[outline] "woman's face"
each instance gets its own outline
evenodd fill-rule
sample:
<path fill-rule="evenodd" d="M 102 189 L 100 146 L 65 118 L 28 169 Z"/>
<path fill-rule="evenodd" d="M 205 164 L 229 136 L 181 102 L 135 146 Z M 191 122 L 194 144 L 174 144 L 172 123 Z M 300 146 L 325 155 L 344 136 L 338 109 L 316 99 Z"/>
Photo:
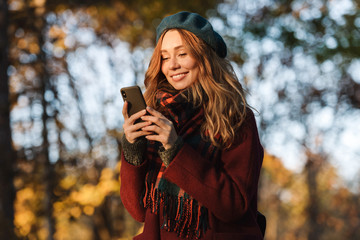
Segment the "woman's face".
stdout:
<path fill-rule="evenodd" d="M 161 71 L 165 76 L 167 80 L 175 89 L 180 90 L 184 89 L 188 87 L 198 79 L 199 69 L 198 65 L 195 59 L 191 56 L 190 52 L 186 47 L 182 38 L 180 34 L 177 30 L 170 30 L 165 33 L 161 46 Z"/>

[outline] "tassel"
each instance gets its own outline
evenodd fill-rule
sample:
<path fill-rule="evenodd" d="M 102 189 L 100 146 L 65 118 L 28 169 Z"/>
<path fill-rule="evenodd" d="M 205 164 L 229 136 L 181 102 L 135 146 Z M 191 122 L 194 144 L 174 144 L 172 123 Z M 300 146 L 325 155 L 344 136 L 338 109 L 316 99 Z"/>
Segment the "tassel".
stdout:
<path fill-rule="evenodd" d="M 188 219 L 189 219 L 188 223 L 187 236 L 189 236 L 190 235 L 192 220 L 193 202 L 193 200 L 189 200 L 189 208 Z"/>
<path fill-rule="evenodd" d="M 159 214 L 161 207 L 163 214 L 163 219 L 161 227 L 164 230 L 177 233 L 178 237 L 190 239 L 199 239 L 208 228 L 207 217 L 207 209 L 198 204 L 199 203 L 185 192 L 181 190 L 180 191 L 173 188 L 175 185 L 169 182 L 165 179 L 161 179 L 155 182 L 146 181 L 145 194 L 142 201 L 145 208 L 150 208 L 152 213 Z M 151 180 L 148 175 L 146 180 Z"/>
<path fill-rule="evenodd" d="M 146 206 L 147 206 L 147 199 L 149 188 L 148 184 L 147 183 L 146 181 L 145 184 L 145 194 L 143 200 L 143 205 Z"/>
<path fill-rule="evenodd" d="M 177 208 L 175 220 L 177 223 L 179 220 L 181 215 L 180 210 L 181 206 L 180 201 L 181 203 L 181 197 L 177 199 Z"/>

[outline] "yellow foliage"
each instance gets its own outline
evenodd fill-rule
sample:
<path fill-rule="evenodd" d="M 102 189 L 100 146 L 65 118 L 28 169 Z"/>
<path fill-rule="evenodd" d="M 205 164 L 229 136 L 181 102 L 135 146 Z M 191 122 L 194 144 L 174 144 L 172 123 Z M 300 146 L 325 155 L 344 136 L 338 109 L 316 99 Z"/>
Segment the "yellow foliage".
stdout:
<path fill-rule="evenodd" d="M 17 44 L 17 47 L 21 49 L 26 49 L 28 45 L 28 43 L 26 39 L 22 38 L 20 39 L 19 40 Z"/>
<path fill-rule="evenodd" d="M 65 189 L 66 190 L 67 190 L 74 186 L 75 185 L 77 180 L 75 176 L 71 175 L 66 176 L 64 179 L 61 180 L 59 184 L 61 188 Z"/>
<path fill-rule="evenodd" d="M 56 220 L 57 224 L 55 238 L 58 239 L 91 239 L 91 237 L 87 238 L 79 234 L 70 234 L 72 230 L 67 228 L 65 227 L 76 222 L 78 227 L 84 229 L 76 229 L 76 231 L 84 231 L 84 235 L 90 234 L 86 229 L 85 225 L 81 225 L 82 220 L 82 216 L 90 216 L 94 215 L 96 207 L 100 206 L 103 202 L 105 198 L 111 194 L 119 192 L 119 183 L 116 178 L 118 169 L 105 168 L 101 171 L 98 184 L 88 184 L 80 185 L 77 177 L 73 175 L 68 175 L 61 180 L 59 184 L 62 189 L 71 190 L 68 196 L 53 204 L 54 213 L 53 214 Z M 89 169 L 89 172 L 96 176 L 95 171 Z M 66 229 L 63 233 L 61 229 Z M 82 236 L 78 238 L 74 236 Z"/>
<path fill-rule="evenodd" d="M 38 232 L 39 239 L 47 239 L 49 234 L 49 232 L 47 228 L 45 227 L 43 227 L 39 229 Z"/>
<path fill-rule="evenodd" d="M 22 50 L 27 50 L 32 54 L 37 54 L 40 52 L 40 48 L 37 42 L 37 39 L 30 35 L 26 37 L 18 39 L 17 44 L 17 48 L 21 49 Z"/>
<path fill-rule="evenodd" d="M 116 192 L 120 190 L 118 181 L 114 180 L 106 180 L 108 181 L 104 181 L 100 182 L 97 188 L 99 192 L 100 192 L 104 195 L 107 195 L 112 192 Z"/>
<path fill-rule="evenodd" d="M 54 44 L 54 46 L 55 48 L 66 49 L 65 40 L 64 38 L 61 38 L 57 40 Z"/>
<path fill-rule="evenodd" d="M 81 207 L 75 206 L 77 207 L 74 207 L 70 209 L 70 213 L 74 218 L 78 218 L 80 217 L 82 212 L 80 208 Z"/>
<path fill-rule="evenodd" d="M 332 166 L 327 164 L 323 164 L 323 171 L 320 172 L 317 177 L 318 187 L 320 191 L 325 191 L 329 189 L 341 187 L 343 184 L 339 178 L 338 174 L 336 173 L 336 169 Z"/>
<path fill-rule="evenodd" d="M 91 16 L 96 16 L 98 14 L 98 10 L 97 7 L 93 6 L 89 6 L 86 10 L 86 13 L 90 15 Z"/>
<path fill-rule="evenodd" d="M 36 218 L 34 214 L 31 210 L 25 210 L 21 211 L 17 211 L 15 215 L 14 225 L 18 228 L 21 234 L 21 235 L 25 236 L 30 232 L 32 224 L 36 223 L 35 222 Z"/>
<path fill-rule="evenodd" d="M 103 201 L 106 196 L 114 192 L 119 192 L 119 185 L 118 181 L 114 178 L 114 174 L 113 170 L 109 168 L 104 168 L 101 173 L 99 185 L 86 184 L 77 191 L 71 192 L 70 197 L 71 201 L 79 204 L 85 206 L 89 206 L 96 207 L 100 205 Z M 76 183 L 76 178 L 69 176 L 64 178 L 60 183 L 63 188 L 68 189 Z"/>
<path fill-rule="evenodd" d="M 284 167 L 280 159 L 277 158 L 267 153 L 265 153 L 263 161 L 263 169 L 265 169 L 271 176 L 274 182 L 278 183 L 281 186 L 283 186 L 290 182 L 292 177 L 292 172 Z"/>
<path fill-rule="evenodd" d="M 78 203 L 82 205 L 87 205 L 98 206 L 101 204 L 104 197 L 105 196 L 102 196 L 96 187 L 96 186 L 90 184 L 86 184 L 79 190 L 81 191 L 76 191 L 71 193 L 71 197 L 73 201 Z"/>
<path fill-rule="evenodd" d="M 46 2 L 46 0 L 31 0 L 29 4 L 31 7 L 44 7 Z"/>
<path fill-rule="evenodd" d="M 61 221 L 67 222 L 71 215 L 70 214 L 68 211 L 68 209 L 64 209 L 63 211 L 57 211 L 59 210 L 54 211 L 53 216 L 58 220 L 56 221 L 63 222 Z"/>
<path fill-rule="evenodd" d="M 90 216 L 94 214 L 95 208 L 92 206 L 85 206 L 83 210 L 85 214 Z"/>
<path fill-rule="evenodd" d="M 16 194 L 16 200 L 14 206 L 15 210 L 14 223 L 17 229 L 22 236 L 25 236 L 30 233 L 31 227 L 34 223 L 35 225 L 36 220 L 36 216 L 33 211 L 34 210 L 31 205 L 31 201 L 35 198 L 35 194 L 33 189 L 28 187 L 18 191 Z"/>
<path fill-rule="evenodd" d="M 88 226 L 84 223 L 77 221 L 71 221 L 73 222 L 67 221 L 69 222 L 61 222 L 61 224 L 57 224 L 56 227 L 57 231 L 54 235 L 54 239 L 59 240 L 77 240 L 82 239 L 86 240 L 87 239 L 93 239 L 92 232 L 92 230 L 88 228 Z"/>
<path fill-rule="evenodd" d="M 104 168 L 101 173 L 100 181 L 108 180 L 113 178 L 114 174 L 113 170 L 109 168 Z"/>
<path fill-rule="evenodd" d="M 30 43 L 29 46 L 29 52 L 33 54 L 38 54 L 40 51 L 39 45 L 36 43 Z"/>
<path fill-rule="evenodd" d="M 58 4 L 55 9 L 55 13 L 56 11 L 59 15 L 60 14 L 64 11 L 68 10 L 68 7 L 64 4 Z"/>
<path fill-rule="evenodd" d="M 19 189 L 23 186 L 24 182 L 22 178 L 15 178 L 14 181 L 14 185 L 16 189 Z"/>
<path fill-rule="evenodd" d="M 65 38 L 66 36 L 66 34 L 63 29 L 62 29 L 58 26 L 54 25 L 49 29 L 48 34 L 50 38 Z"/>
<path fill-rule="evenodd" d="M 29 200 L 27 199 L 32 199 L 34 196 L 34 191 L 33 189 L 28 187 L 18 191 L 17 194 L 17 200 L 21 202 L 22 201 Z"/>

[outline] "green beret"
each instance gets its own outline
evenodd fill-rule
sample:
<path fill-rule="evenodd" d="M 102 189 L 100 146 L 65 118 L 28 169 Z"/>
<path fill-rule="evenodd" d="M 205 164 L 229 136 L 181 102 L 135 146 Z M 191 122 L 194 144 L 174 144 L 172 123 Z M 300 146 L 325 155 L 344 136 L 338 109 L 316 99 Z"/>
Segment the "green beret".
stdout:
<path fill-rule="evenodd" d="M 204 41 L 216 52 L 219 57 L 225 58 L 227 54 L 227 48 L 225 43 L 222 37 L 215 31 L 214 31 L 212 26 L 209 21 L 208 21 L 197 13 L 184 12 L 180 12 L 164 18 L 159 25 L 156 30 L 156 41 L 157 43 L 161 35 L 165 30 L 177 28 L 184 29 L 191 32 Z"/>

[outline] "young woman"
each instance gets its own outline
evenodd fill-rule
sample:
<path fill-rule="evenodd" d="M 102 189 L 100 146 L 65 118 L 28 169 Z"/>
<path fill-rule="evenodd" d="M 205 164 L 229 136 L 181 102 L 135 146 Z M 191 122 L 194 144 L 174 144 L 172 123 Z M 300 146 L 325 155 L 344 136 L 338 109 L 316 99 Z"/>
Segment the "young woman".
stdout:
<path fill-rule="evenodd" d="M 263 149 L 260 143 L 254 116 L 247 104 L 244 91 L 226 57 L 227 50 L 223 39 L 213 29 L 210 23 L 198 14 L 186 12 L 181 12 L 163 19 L 157 29 L 157 43 L 145 77 L 145 99 L 149 108 L 128 117 L 126 101 L 123 110 L 124 120 L 124 135 L 122 141 L 123 150 L 121 170 L 121 198 L 125 207 L 137 221 L 145 222 L 143 233 L 133 238 L 150 240 L 167 239 L 229 239 L 250 240 L 264 239 L 257 221 L 257 201 L 258 181 L 263 158 Z M 144 121 L 134 123 L 139 117 Z"/>

